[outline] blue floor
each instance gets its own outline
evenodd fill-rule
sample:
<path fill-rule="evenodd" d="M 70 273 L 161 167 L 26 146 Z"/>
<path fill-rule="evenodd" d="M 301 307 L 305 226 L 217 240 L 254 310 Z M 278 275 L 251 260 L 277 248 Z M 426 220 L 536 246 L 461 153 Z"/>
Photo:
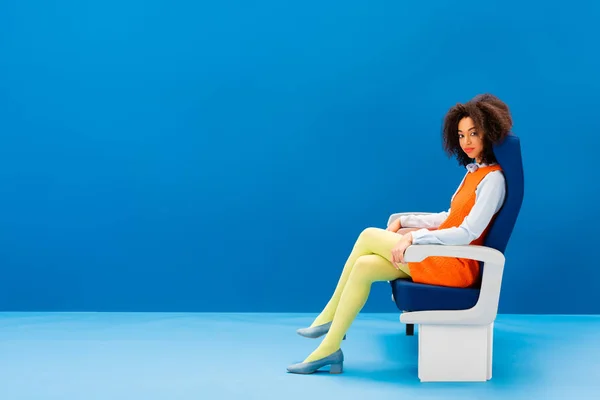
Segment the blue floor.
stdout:
<path fill-rule="evenodd" d="M 288 374 L 285 369 L 288 364 L 300 361 L 314 349 L 318 341 L 296 336 L 295 329 L 309 324 L 314 315 L 296 314 L 57 313 L 0 313 L 0 400 L 25 399 L 111 399 L 319 399 L 331 397 L 343 399 L 596 399 L 600 396 L 600 316 L 526 316 L 500 315 L 496 323 L 493 379 L 486 383 L 419 383 L 417 376 L 417 336 L 405 337 L 397 314 L 361 314 L 349 331 L 343 347 L 346 358 L 344 374 L 338 375 L 320 373 L 306 376 Z"/>

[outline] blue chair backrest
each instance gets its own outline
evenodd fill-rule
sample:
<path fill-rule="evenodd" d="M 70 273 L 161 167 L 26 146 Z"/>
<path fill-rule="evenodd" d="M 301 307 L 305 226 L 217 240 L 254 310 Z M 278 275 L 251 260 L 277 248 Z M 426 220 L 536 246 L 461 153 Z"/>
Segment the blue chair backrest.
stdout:
<path fill-rule="evenodd" d="M 506 195 L 504 203 L 501 209 L 498 213 L 485 239 L 484 245 L 495 249 L 504 253 L 510 238 L 523 202 L 524 192 L 524 177 L 520 141 L 518 137 L 511 134 L 505 138 L 502 142 L 494 146 L 493 150 L 498 163 L 502 168 L 506 183 Z M 481 282 L 481 276 L 483 272 L 483 265 L 481 265 L 479 282 Z"/>

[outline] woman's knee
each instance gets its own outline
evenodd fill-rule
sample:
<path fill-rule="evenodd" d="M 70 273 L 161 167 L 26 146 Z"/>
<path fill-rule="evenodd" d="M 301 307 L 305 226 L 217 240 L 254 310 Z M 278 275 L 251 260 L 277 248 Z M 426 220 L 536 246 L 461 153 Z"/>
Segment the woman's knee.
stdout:
<path fill-rule="evenodd" d="M 358 238 L 358 242 L 368 240 L 368 238 L 372 237 L 376 234 L 375 233 L 380 229 L 372 227 L 368 227 L 361 232 Z"/>
<path fill-rule="evenodd" d="M 363 255 L 357 259 L 353 267 L 352 272 L 353 275 L 364 275 L 369 273 L 372 269 L 374 264 L 377 260 L 378 256 L 374 255 Z"/>
<path fill-rule="evenodd" d="M 388 260 L 383 257 L 376 254 L 371 254 L 367 255 L 363 255 L 356 260 L 351 273 L 351 279 L 367 282 L 387 281 L 388 280 L 400 278 L 405 278 L 409 276 L 405 271 L 396 269 Z"/>

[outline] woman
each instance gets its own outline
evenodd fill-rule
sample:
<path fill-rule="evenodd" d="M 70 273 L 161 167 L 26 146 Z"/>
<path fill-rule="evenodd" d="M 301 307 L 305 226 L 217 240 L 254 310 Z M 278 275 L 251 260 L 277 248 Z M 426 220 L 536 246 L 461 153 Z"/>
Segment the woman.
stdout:
<path fill-rule="evenodd" d="M 512 120 L 509 109 L 501 100 L 490 94 L 478 95 L 465 104 L 457 104 L 450 109 L 445 117 L 443 129 L 443 145 L 448 154 L 456 156 L 459 163 L 467 168 L 465 176 L 451 199 L 450 210 L 436 214 L 403 216 L 393 221 L 387 229 L 367 228 L 360 235 L 345 265 L 333 295 L 324 309 L 309 327 L 298 330 L 298 334 L 312 339 L 326 334 L 325 338 L 315 351 L 302 362 L 288 367 L 290 373 L 309 374 L 329 364 L 331 373 L 342 373 L 344 357 L 340 347 L 346 332 L 366 302 L 373 282 L 407 278 L 419 283 L 464 288 L 474 284 L 479 274 L 479 263 L 473 260 L 443 257 L 429 257 L 418 263 L 405 263 L 404 256 L 406 248 L 411 245 L 429 244 L 452 245 L 483 244 L 487 231 L 504 202 L 505 194 L 505 179 L 493 153 L 492 146 L 508 135 L 512 127 Z"/>

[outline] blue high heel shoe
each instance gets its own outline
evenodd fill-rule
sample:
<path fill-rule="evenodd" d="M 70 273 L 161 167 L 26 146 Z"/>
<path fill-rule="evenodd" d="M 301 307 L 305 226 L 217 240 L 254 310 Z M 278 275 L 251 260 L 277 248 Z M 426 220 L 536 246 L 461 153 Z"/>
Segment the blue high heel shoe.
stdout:
<path fill-rule="evenodd" d="M 329 322 L 324 324 L 313 327 L 303 328 L 297 330 L 297 333 L 301 336 L 314 339 L 322 336 L 328 333 L 331 326 L 332 322 Z M 346 335 L 344 335 L 343 340 L 346 340 Z"/>
<path fill-rule="evenodd" d="M 319 360 L 311 362 L 294 364 L 288 367 L 287 370 L 288 372 L 298 374 L 311 374 L 315 372 L 319 369 L 325 366 L 330 365 L 330 374 L 338 374 L 343 372 L 343 366 L 344 356 L 342 350 L 338 349 L 337 351 L 330 355 Z"/>

